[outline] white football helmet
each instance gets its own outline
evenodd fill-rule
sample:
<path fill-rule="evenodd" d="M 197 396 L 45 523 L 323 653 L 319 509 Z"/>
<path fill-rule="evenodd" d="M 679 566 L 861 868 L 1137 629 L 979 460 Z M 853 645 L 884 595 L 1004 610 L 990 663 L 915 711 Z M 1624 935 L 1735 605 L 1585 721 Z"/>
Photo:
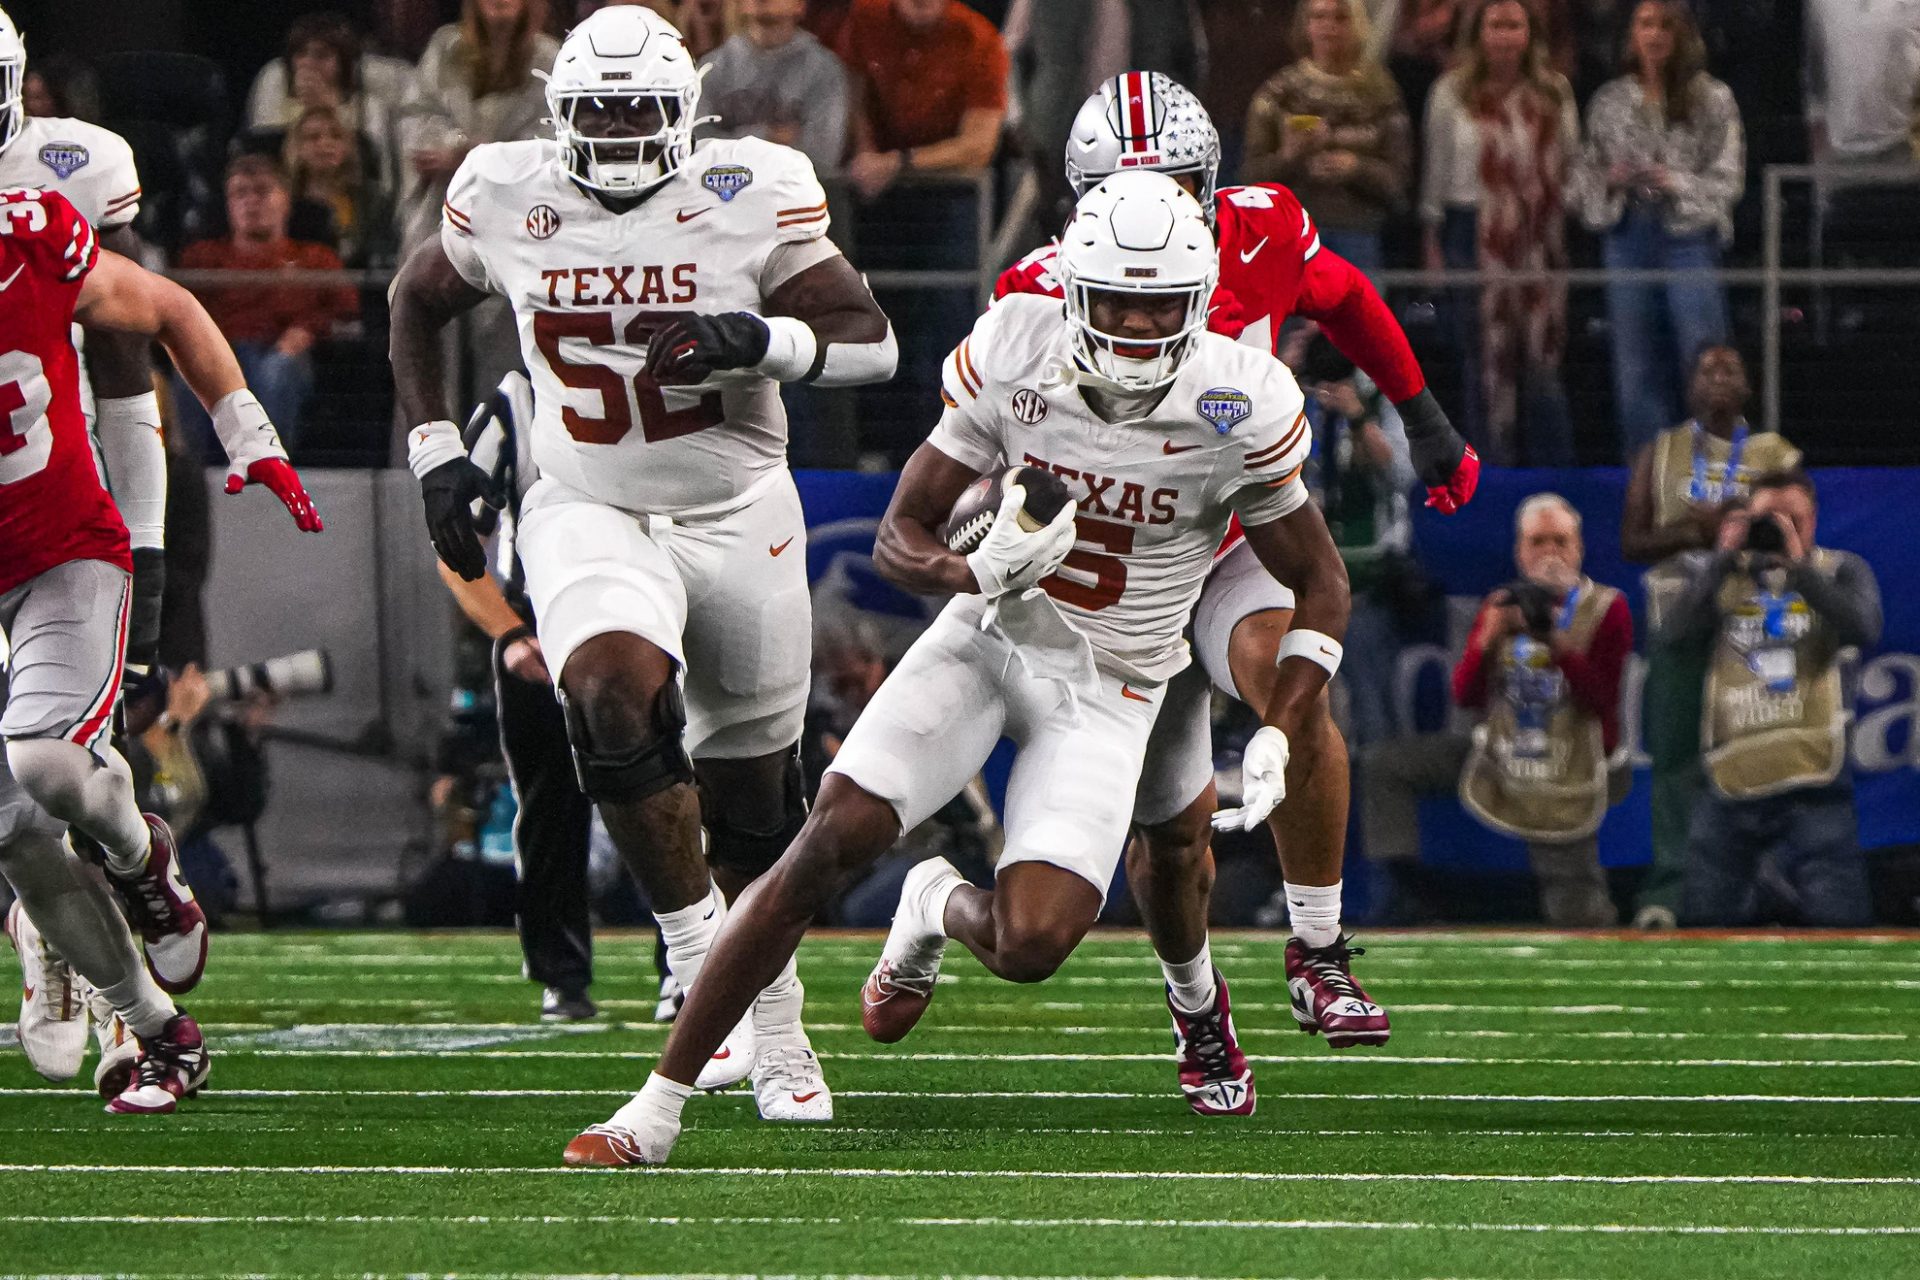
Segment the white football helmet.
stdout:
<path fill-rule="evenodd" d="M 674 175 L 691 154 L 701 76 L 680 32 L 664 18 L 642 5 L 615 5 L 594 12 L 568 34 L 547 79 L 546 96 L 564 171 L 583 187 L 613 196 L 639 196 Z M 579 126 L 582 109 L 597 113 L 621 109 L 653 108 L 656 127 L 646 133 L 583 132 Z"/>
<path fill-rule="evenodd" d="M 4 153 L 20 134 L 24 121 L 23 88 L 26 58 L 23 40 L 11 19 L 4 11 L 0 11 L 0 153 Z"/>
<path fill-rule="evenodd" d="M 1113 174 L 1082 197 L 1059 243 L 1056 264 L 1064 292 L 1067 317 L 1074 330 L 1074 359 L 1083 370 L 1124 393 L 1150 391 L 1171 382 L 1193 349 L 1192 338 L 1206 327 L 1209 303 L 1218 275 L 1218 251 L 1199 203 L 1172 179 L 1161 173 L 1145 170 Z M 1164 337 L 1141 337 L 1103 332 L 1092 321 L 1096 294 L 1134 294 L 1157 300 L 1180 298 L 1186 307 L 1179 331 Z"/>
<path fill-rule="evenodd" d="M 1132 71 L 1111 78 L 1083 103 L 1072 124 L 1066 148 L 1066 175 L 1077 196 L 1082 196 L 1110 174 L 1133 169 L 1149 169 L 1173 175 L 1193 175 L 1195 196 L 1208 217 L 1212 218 L 1221 150 L 1218 133 L 1204 107 L 1191 92 L 1163 73 Z"/>

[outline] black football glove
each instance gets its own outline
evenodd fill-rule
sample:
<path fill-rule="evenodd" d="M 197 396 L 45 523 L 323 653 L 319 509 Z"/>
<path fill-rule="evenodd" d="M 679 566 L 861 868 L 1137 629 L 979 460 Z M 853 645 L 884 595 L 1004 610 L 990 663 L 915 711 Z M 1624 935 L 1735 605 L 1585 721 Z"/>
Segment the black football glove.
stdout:
<path fill-rule="evenodd" d="M 479 580 L 486 572 L 485 553 L 473 520 L 472 505 L 477 499 L 495 507 L 498 503 L 487 474 L 469 459 L 460 456 L 428 472 L 420 481 L 430 539 L 440 559 L 466 581 Z"/>
<path fill-rule="evenodd" d="M 1411 459 L 1421 484 L 1428 490 L 1428 505 L 1443 514 L 1453 514 L 1470 501 L 1477 486 L 1480 466 L 1478 456 L 1454 428 L 1429 388 L 1395 405 L 1401 416 L 1409 444 Z"/>
<path fill-rule="evenodd" d="M 131 551 L 133 566 L 131 602 L 121 684 L 122 733 L 128 736 L 137 736 L 153 723 L 165 705 L 170 676 L 157 660 L 165 579 L 165 556 L 162 548 L 140 547 Z"/>
<path fill-rule="evenodd" d="M 654 332 L 649 343 L 646 370 L 656 381 L 688 384 L 702 382 L 715 371 L 755 367 L 768 354 L 770 330 L 762 318 L 744 311 L 711 315 L 690 313 L 676 317 Z"/>

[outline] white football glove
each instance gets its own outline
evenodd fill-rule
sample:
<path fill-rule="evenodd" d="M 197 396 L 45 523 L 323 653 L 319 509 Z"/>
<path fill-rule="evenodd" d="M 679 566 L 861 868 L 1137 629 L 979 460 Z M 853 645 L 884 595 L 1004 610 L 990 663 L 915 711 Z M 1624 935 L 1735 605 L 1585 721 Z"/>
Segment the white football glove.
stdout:
<path fill-rule="evenodd" d="M 1029 588 L 1057 569 L 1076 542 L 1075 505 L 1069 501 L 1050 523 L 1031 533 L 1021 529 L 1018 518 L 1026 496 L 1023 485 L 1007 485 L 998 513 L 980 547 L 965 557 L 983 594 L 990 599 Z"/>
<path fill-rule="evenodd" d="M 1271 726 L 1262 726 L 1248 742 L 1243 757 L 1242 804 L 1238 807 L 1217 811 L 1211 819 L 1216 830 L 1250 832 L 1264 822 L 1286 795 L 1285 771 L 1289 758 L 1289 742 L 1283 731 Z"/>

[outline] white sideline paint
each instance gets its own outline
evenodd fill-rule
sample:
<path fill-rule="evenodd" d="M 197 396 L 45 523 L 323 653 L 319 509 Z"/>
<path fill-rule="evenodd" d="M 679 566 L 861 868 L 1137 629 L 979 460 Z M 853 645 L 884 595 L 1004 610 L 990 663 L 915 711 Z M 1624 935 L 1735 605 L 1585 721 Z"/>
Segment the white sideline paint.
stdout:
<path fill-rule="evenodd" d="M 1798 1175 L 1640 1175 L 1439 1173 L 1099 1170 L 1095 1171 L 744 1167 L 659 1167 L 633 1170 L 650 1176 L 899 1179 L 929 1178 L 955 1180 L 1038 1179 L 1060 1181 L 1130 1181 L 1142 1179 L 1200 1182 L 1248 1181 L 1278 1183 L 1483 1183 L 1508 1184 L 1920 1186 L 1920 1178 Z M 307 1176 L 372 1175 L 435 1176 L 543 1175 L 601 1177 L 600 1171 L 562 1166 L 502 1167 L 431 1166 L 191 1166 L 0 1164 L 0 1172 L 47 1173 L 134 1173 L 199 1175 L 226 1174 Z"/>
<path fill-rule="evenodd" d="M 709 1217 L 624 1215 L 313 1215 L 83 1215 L 0 1217 L 0 1222 L 27 1225 L 452 1225 L 821 1226 L 855 1223 L 951 1228 L 1054 1229 L 1060 1228 L 1303 1231 L 1410 1231 L 1783 1236 L 1899 1236 L 1920 1234 L 1920 1227 L 1906 1225 L 1864 1226 L 1670 1225 L 1631 1223 L 1505 1223 L 1296 1219 L 1292 1220 L 1093 1218 L 918 1217 L 845 1219 L 840 1217 Z"/>
<path fill-rule="evenodd" d="M 1820 1095 L 1762 1094 L 1677 1095 L 1669 1094 L 1449 1094 L 1329 1092 L 1289 1092 L 1264 1095 L 1269 1103 L 1324 1101 L 1389 1101 L 1554 1104 L 1628 1102 L 1664 1104 L 1920 1104 L 1920 1095 Z M 220 1088 L 212 1092 L 231 1098 L 294 1098 L 317 1097 L 356 1098 L 602 1098 L 631 1096 L 631 1089 L 506 1089 L 388 1090 Z M 1086 1100 L 1165 1099 L 1165 1090 L 1119 1090 L 1099 1091 L 1031 1090 L 1022 1091 L 834 1090 L 836 1097 L 865 1099 L 1004 1100 L 1033 1099 Z M 34 1097 L 44 1101 L 99 1103 L 96 1095 L 88 1091 L 50 1087 L 3 1087 L 0 1096 Z M 752 1101 L 749 1093 L 709 1095 L 720 1100 Z"/>

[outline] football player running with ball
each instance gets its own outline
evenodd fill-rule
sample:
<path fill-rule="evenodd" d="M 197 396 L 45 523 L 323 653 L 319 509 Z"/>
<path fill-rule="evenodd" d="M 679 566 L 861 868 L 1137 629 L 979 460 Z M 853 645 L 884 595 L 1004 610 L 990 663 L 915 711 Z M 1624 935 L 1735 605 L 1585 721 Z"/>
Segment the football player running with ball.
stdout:
<path fill-rule="evenodd" d="M 1222 536 L 1237 513 L 1262 564 L 1295 585 L 1300 599 L 1263 730 L 1310 773 L 1322 744 L 1301 734 L 1338 662 L 1349 606 L 1347 579 L 1334 544 L 1300 477 L 1310 445 L 1301 394 L 1286 368 L 1267 354 L 1204 331 L 1218 256 L 1200 205 L 1167 176 L 1118 173 L 1082 198 L 1060 248 L 1065 304 L 1041 297 L 1011 298 L 983 315 L 947 366 L 945 415 L 908 464 L 879 531 L 875 561 L 889 578 L 915 593 L 954 593 L 954 599 L 907 653 L 845 739 L 801 834 L 773 869 L 735 904 L 650 1080 L 632 1101 L 570 1142 L 564 1158 L 575 1165 L 657 1164 L 668 1159 L 697 1072 L 762 985 L 787 963 L 818 909 L 964 786 L 1004 734 L 1019 747 L 1007 795 L 1006 842 L 992 891 L 971 887 L 941 858 L 916 866 L 863 999 L 866 1028 L 883 1041 L 904 1037 L 928 1007 L 946 943 L 959 940 L 1001 979 L 1035 983 L 1054 973 L 1097 919 L 1130 826 L 1133 790 L 1168 683 L 1190 660 L 1183 632 Z M 935 532 L 978 477 L 1023 464 L 1055 473 L 1076 501 L 1042 524 L 1021 485 L 1009 483 L 985 537 L 969 555 L 950 549 Z"/>
<path fill-rule="evenodd" d="M 198 983 L 208 956 L 206 918 L 181 876 L 174 841 L 164 822 L 137 809 L 129 768 L 109 742 L 132 611 L 128 531 L 98 475 L 83 418 L 72 323 L 159 338 L 208 410 L 232 459 L 228 492 L 255 481 L 275 491 L 303 530 L 318 532 L 322 525 L 223 336 L 190 293 L 99 247 L 92 226 L 56 191 L 12 190 L 0 194 L 0 399 L 12 407 L 0 421 L 0 623 L 11 650 L 0 725 L 6 756 L 0 772 L 0 867 L 32 922 L 33 945 L 20 947 L 26 987 L 50 981 L 49 954 L 90 984 L 136 1037 L 140 1059 L 97 1081 L 114 1113 L 164 1113 L 205 1084 L 210 1065 L 200 1029 L 168 996 Z M 105 853 L 106 878 L 142 935 L 144 958 L 107 889 L 77 857 L 65 838 L 70 825 L 95 841 Z M 45 1038 L 28 1046 L 38 1068 L 61 1046 L 59 1028 L 34 1026 Z M 68 1020 L 76 1047 L 67 1060 L 76 1071 L 87 1035 L 85 1021 Z M 19 940 L 30 926 L 17 910 L 8 929 Z"/>
<path fill-rule="evenodd" d="M 481 144 L 469 153 L 450 183 L 440 237 L 410 257 L 394 286 L 392 359 L 431 534 L 440 559 L 470 581 L 485 571 L 469 508 L 488 488 L 451 419 L 441 371 L 441 329 L 492 293 L 512 303 L 536 403 L 530 451 L 540 477 L 522 501 L 517 542 L 542 649 L 556 680 L 581 789 L 597 803 L 623 859 L 648 892 L 678 981 L 694 990 L 728 900 L 779 858 L 806 815 L 797 752 L 810 676 L 810 615 L 803 513 L 788 466 L 780 381 L 842 386 L 886 380 L 897 363 L 892 328 L 855 270 L 828 239 L 826 196 L 802 153 L 754 138 L 693 144 L 701 79 L 678 31 L 649 9 L 619 5 L 594 12 L 566 37 L 546 86 L 556 139 Z M 803 993 L 788 952 L 724 1047 L 717 1038 L 698 1078 L 704 1087 L 726 1087 L 750 1076 L 765 1119 L 830 1120 L 833 1102 L 801 1024 Z"/>
<path fill-rule="evenodd" d="M 1162 73 L 1128 72 L 1103 84 L 1076 115 L 1065 154 L 1068 182 L 1082 194 L 1111 173 L 1145 168 L 1169 174 L 1201 202 L 1220 249 L 1220 285 L 1211 303 L 1210 329 L 1264 350 L 1276 350 L 1283 321 L 1296 314 L 1318 321 L 1334 343 L 1381 386 L 1400 414 L 1431 507 L 1450 514 L 1469 501 L 1477 484 L 1479 459 L 1447 422 L 1395 318 L 1362 273 L 1321 245 L 1311 219 L 1291 192 L 1275 183 L 1216 189 L 1220 144 L 1207 112 L 1190 92 Z M 1297 584 L 1271 576 L 1235 528 L 1222 545 L 1193 618 L 1192 640 L 1199 662 L 1172 683 L 1149 750 L 1135 812 L 1141 836 L 1128 854 L 1128 877 L 1164 971 L 1175 1032 L 1181 1085 L 1194 1111 L 1206 1115 L 1252 1113 L 1255 1101 L 1252 1073 L 1235 1039 L 1224 985 L 1207 945 L 1206 912 L 1212 882 L 1209 819 L 1214 809 L 1209 701 L 1213 687 L 1261 712 L 1275 695 Z M 1213 818 L 1213 826 L 1249 831 L 1267 820 L 1280 856 L 1292 927 L 1285 963 L 1294 1015 L 1303 1030 L 1324 1034 L 1333 1047 L 1386 1042 L 1390 1019 L 1350 974 L 1352 949 L 1341 931 L 1341 878 L 1350 791 L 1346 746 L 1323 701 L 1302 732 L 1319 743 L 1319 768 L 1303 771 L 1296 736 L 1292 766 L 1271 735 L 1256 734 L 1245 755 L 1245 806 Z M 1063 293 L 1055 247 L 1049 244 L 1004 271 L 995 296 Z M 1285 798 L 1275 809 L 1267 801 L 1282 784 Z"/>

